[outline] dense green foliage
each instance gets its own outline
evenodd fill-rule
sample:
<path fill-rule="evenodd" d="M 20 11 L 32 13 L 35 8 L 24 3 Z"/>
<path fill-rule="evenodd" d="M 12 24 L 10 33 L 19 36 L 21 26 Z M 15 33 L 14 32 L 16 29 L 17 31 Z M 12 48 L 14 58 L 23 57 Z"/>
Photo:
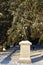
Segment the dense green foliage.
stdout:
<path fill-rule="evenodd" d="M 43 44 L 43 0 L 0 0 L 0 44 L 4 44 L 2 43 L 9 45 L 15 44 L 13 45 L 18 44 L 19 41 L 22 40 L 27 40 L 27 39 L 31 41 L 35 41 L 35 43 L 36 43 L 40 42 L 38 43 L 42 42 Z"/>

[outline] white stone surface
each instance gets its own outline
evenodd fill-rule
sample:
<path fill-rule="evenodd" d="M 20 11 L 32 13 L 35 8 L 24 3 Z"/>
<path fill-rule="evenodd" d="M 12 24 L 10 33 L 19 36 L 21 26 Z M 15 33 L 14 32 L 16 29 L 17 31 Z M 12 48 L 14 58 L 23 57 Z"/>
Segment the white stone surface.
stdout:
<path fill-rule="evenodd" d="M 21 44 L 28 44 L 32 45 L 32 43 L 30 41 L 27 40 L 19 42 L 19 46 Z"/>
<path fill-rule="evenodd" d="M 19 58 L 19 60 L 30 60 L 30 58 Z"/>

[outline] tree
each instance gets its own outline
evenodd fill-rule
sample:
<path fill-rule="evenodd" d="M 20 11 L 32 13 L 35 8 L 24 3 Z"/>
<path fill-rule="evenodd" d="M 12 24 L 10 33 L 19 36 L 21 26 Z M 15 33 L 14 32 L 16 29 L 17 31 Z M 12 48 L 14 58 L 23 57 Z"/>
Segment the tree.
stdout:
<path fill-rule="evenodd" d="M 9 37 L 11 37 L 12 40 L 12 35 L 10 35 L 12 33 L 13 35 L 16 36 L 16 38 L 15 37 L 13 37 L 14 38 L 14 42 L 16 38 L 18 39 L 17 37 L 18 37 L 18 34 L 20 36 L 21 35 L 21 38 L 23 36 L 24 41 L 26 39 L 32 38 L 33 40 L 41 37 L 40 36 L 41 35 L 40 32 L 42 32 L 39 28 L 40 27 L 40 23 L 42 22 L 40 20 L 41 18 L 40 18 L 40 14 L 42 14 L 42 12 L 41 12 L 42 10 L 40 9 L 40 1 L 39 0 L 35 0 L 33 1 L 33 0 L 25 0 L 21 2 L 21 1 L 19 2 L 19 0 L 17 1 L 16 2 L 14 1 L 14 5 L 12 1 L 10 4 L 12 3 L 11 7 L 9 11 L 11 11 L 13 16 L 13 22 L 12 22 L 12 26 L 10 31 L 11 31 L 11 33 L 9 33 Z M 25 30 L 25 28 L 26 26 L 30 28 L 28 30 L 30 30 L 30 32 Z M 15 31 L 16 31 L 16 34 L 15 34 Z M 28 33 L 31 33 L 28 35 Z M 40 12 L 39 10 L 41 10 Z M 39 23 L 39 21 L 41 22 Z M 33 32 L 34 29 L 34 32 Z M 12 7 L 12 6 L 14 6 Z M 38 31 L 36 32 L 36 31 Z M 32 36 L 34 36 L 32 37 Z M 28 37 L 30 37 L 28 38 Z M 33 37 L 35 37 L 33 38 Z M 15 6 L 15 7 L 14 7 Z M 38 26 L 39 26 L 39 27 Z M 18 42 L 18 41 L 17 42 Z"/>
<path fill-rule="evenodd" d="M 0 4 L 1 8 L 0 10 L 2 10 L 0 12 L 4 15 L 3 18 L 3 19 L 11 22 L 11 26 L 6 26 L 9 28 L 5 31 L 8 31 L 6 33 L 7 37 L 7 41 L 6 41 L 8 45 L 10 42 L 11 46 L 13 44 L 19 44 L 17 43 L 21 40 L 26 40 L 27 39 L 31 41 L 32 40 L 35 40 L 33 39 L 37 40 L 38 38 L 38 42 L 40 38 L 43 33 L 43 5 L 41 0 L 7 0 L 3 1 L 1 0 L 0 2 L 3 2 Z M 40 18 L 40 16 L 41 16 L 41 17 Z M 10 24 L 9 23 L 9 25 L 10 25 Z M 30 40 L 30 39 L 31 39 L 31 40 Z"/>

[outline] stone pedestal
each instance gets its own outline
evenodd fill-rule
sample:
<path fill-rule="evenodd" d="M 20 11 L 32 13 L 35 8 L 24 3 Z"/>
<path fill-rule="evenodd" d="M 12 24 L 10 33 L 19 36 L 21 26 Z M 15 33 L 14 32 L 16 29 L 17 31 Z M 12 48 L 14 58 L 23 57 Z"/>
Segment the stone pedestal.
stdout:
<path fill-rule="evenodd" d="M 30 46 L 32 43 L 28 41 L 22 41 L 19 43 L 20 47 L 20 58 L 19 59 L 20 63 L 31 63 L 30 54 Z"/>

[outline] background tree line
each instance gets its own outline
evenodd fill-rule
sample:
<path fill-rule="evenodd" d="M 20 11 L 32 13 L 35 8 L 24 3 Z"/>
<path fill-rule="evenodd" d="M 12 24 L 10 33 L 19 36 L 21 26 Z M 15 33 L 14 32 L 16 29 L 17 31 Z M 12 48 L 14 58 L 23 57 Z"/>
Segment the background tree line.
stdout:
<path fill-rule="evenodd" d="M 24 40 L 31 40 L 29 41 L 33 42 L 33 44 L 41 43 L 43 47 L 43 0 L 0 0 L 0 44 L 8 45 L 9 46 L 13 44 L 14 45 L 18 44 L 19 41 Z"/>

